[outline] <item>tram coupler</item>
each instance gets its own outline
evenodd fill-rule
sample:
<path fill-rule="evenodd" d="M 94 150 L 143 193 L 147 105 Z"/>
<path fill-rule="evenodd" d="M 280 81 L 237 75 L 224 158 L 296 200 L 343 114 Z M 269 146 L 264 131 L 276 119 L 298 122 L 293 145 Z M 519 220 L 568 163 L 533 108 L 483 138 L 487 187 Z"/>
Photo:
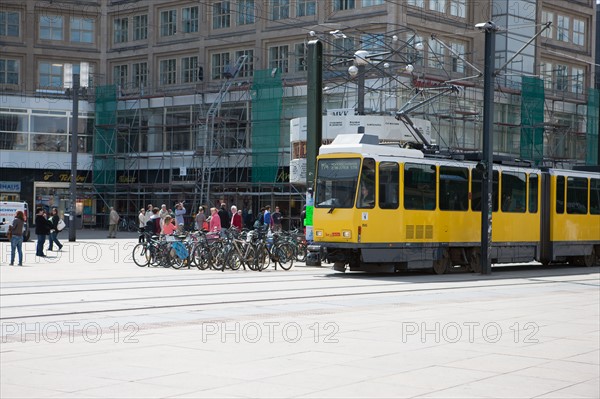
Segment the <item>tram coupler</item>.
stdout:
<path fill-rule="evenodd" d="M 317 245 L 308 245 L 307 247 L 306 266 L 321 266 L 321 246 Z"/>

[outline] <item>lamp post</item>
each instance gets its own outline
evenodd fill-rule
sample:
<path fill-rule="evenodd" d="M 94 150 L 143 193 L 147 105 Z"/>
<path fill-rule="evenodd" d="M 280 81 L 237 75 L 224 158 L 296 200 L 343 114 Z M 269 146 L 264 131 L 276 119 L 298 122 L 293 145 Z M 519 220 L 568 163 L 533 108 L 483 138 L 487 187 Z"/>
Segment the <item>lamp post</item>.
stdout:
<path fill-rule="evenodd" d="M 79 83 L 80 75 L 77 73 L 72 75 L 73 77 L 72 98 L 73 102 L 72 109 L 71 140 L 71 170 L 70 193 L 69 233 L 69 242 L 76 242 L 76 207 L 77 193 L 76 188 L 78 145 L 78 105 Z"/>
<path fill-rule="evenodd" d="M 71 141 L 70 152 L 71 150 L 71 170 L 69 216 L 69 242 L 76 242 L 77 208 L 77 168 L 78 146 L 78 127 L 79 99 L 80 79 L 87 83 L 89 74 L 89 64 L 85 63 L 81 63 L 76 73 L 73 66 L 69 64 L 65 64 L 64 79 L 66 88 L 71 89 L 72 99 Z"/>
<path fill-rule="evenodd" d="M 490 21 L 485 23 L 477 24 L 476 27 L 485 31 L 485 57 L 484 80 L 483 117 L 483 140 L 482 167 L 483 171 L 482 182 L 481 230 L 481 274 L 491 274 L 492 225 L 492 212 L 493 204 L 492 197 L 493 191 L 492 187 L 493 177 L 493 132 L 494 100 L 494 86 L 493 81 L 495 66 L 495 35 L 498 28 L 493 22 Z"/>

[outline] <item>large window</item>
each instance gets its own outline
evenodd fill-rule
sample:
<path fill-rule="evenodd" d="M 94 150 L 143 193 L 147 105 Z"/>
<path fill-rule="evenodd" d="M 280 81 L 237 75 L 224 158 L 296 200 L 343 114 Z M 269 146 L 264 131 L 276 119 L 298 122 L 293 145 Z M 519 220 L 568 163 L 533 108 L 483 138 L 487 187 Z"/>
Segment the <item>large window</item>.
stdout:
<path fill-rule="evenodd" d="M 555 79 L 555 87 L 557 91 L 567 91 L 568 89 L 568 69 L 567 65 L 556 65 L 555 74 L 556 78 Z"/>
<path fill-rule="evenodd" d="M 18 12 L 4 11 L 0 11 L 0 36 L 9 36 L 18 37 L 20 30 L 20 15 Z"/>
<path fill-rule="evenodd" d="M 81 17 L 71 17 L 70 24 L 70 38 L 71 42 L 88 43 L 94 43 L 94 32 L 95 20 Z"/>
<path fill-rule="evenodd" d="M 314 0 L 297 0 L 296 5 L 296 16 L 299 17 L 308 16 L 312 16 L 316 15 L 316 1 Z"/>
<path fill-rule="evenodd" d="M 432 165 L 415 164 L 407 163 L 404 166 L 404 208 L 414 210 L 434 210 L 436 207 L 436 167 Z"/>
<path fill-rule="evenodd" d="M 225 68 L 230 65 L 230 55 L 227 51 L 227 53 L 217 53 L 212 55 L 211 60 L 211 79 L 215 80 L 224 78 Z"/>
<path fill-rule="evenodd" d="M 277 20 L 289 18 L 289 0 L 272 0 L 272 20 Z"/>
<path fill-rule="evenodd" d="M 434 68 L 443 68 L 444 66 L 445 49 L 438 41 L 431 39 L 428 42 L 429 47 L 428 50 L 428 66 Z"/>
<path fill-rule="evenodd" d="M 294 45 L 295 52 L 294 50 L 294 70 L 297 72 L 306 71 L 307 69 L 306 57 L 307 55 L 306 53 L 307 51 L 305 43 L 298 43 Z"/>
<path fill-rule="evenodd" d="M 128 65 L 117 65 L 113 67 L 113 83 L 123 89 L 127 88 L 128 78 Z"/>
<path fill-rule="evenodd" d="M 193 7 L 187 7 L 182 9 L 182 24 L 183 32 L 186 33 L 198 32 L 199 28 L 199 9 L 197 5 Z"/>
<path fill-rule="evenodd" d="M 185 57 L 181 59 L 182 69 L 182 83 L 193 83 L 202 80 L 199 72 L 200 70 L 198 63 L 198 56 L 192 56 L 190 57 Z"/>
<path fill-rule="evenodd" d="M 145 13 L 144 15 L 138 15 L 133 17 L 134 30 L 133 33 L 134 35 L 133 40 L 143 40 L 147 39 L 148 29 L 148 17 Z"/>
<path fill-rule="evenodd" d="M 362 7 L 369 7 L 379 5 L 385 4 L 383 0 L 362 0 Z"/>
<path fill-rule="evenodd" d="M 15 84 L 13 85 L 19 84 L 19 61 L 12 59 L 0 59 L 0 84 Z"/>
<path fill-rule="evenodd" d="M 469 172 L 467 168 L 448 166 L 440 166 L 439 172 L 440 174 L 439 193 L 439 210 L 464 211 L 468 211 L 469 181 Z"/>
<path fill-rule="evenodd" d="M 569 41 L 570 17 L 562 15 L 558 15 L 557 18 L 557 40 L 567 42 Z"/>
<path fill-rule="evenodd" d="M 465 52 L 465 45 L 462 43 L 451 42 L 450 47 L 454 52 L 451 56 L 452 70 L 453 72 L 464 73 L 464 63 L 458 55 L 464 58 Z"/>
<path fill-rule="evenodd" d="M 238 8 L 238 17 L 237 21 L 238 25 L 254 24 L 255 20 L 255 0 L 238 0 L 237 6 Z"/>
<path fill-rule="evenodd" d="M 134 88 L 143 88 L 147 86 L 147 81 L 148 73 L 147 62 L 141 62 L 132 64 L 132 83 Z"/>
<path fill-rule="evenodd" d="M 399 206 L 399 165 L 394 162 L 381 162 L 379 166 L 379 207 L 382 209 L 397 209 Z"/>
<path fill-rule="evenodd" d="M 38 68 L 39 86 L 45 88 L 50 88 L 59 90 L 63 90 L 63 65 L 58 63 L 43 61 L 39 63 Z"/>
<path fill-rule="evenodd" d="M 159 68 L 160 80 L 161 85 L 169 85 L 176 84 L 176 78 L 177 74 L 176 65 L 176 59 L 169 59 L 167 60 L 161 60 Z"/>
<path fill-rule="evenodd" d="M 541 36 L 547 38 L 551 38 L 553 37 L 552 33 L 554 29 L 554 13 L 547 11 L 542 11 L 541 23 L 544 24 L 548 22 L 552 23 L 549 28 L 548 28 L 543 32 Z"/>
<path fill-rule="evenodd" d="M 584 68 L 572 67 L 571 72 L 572 79 L 571 82 L 571 91 L 576 94 L 581 94 L 583 93 L 584 85 Z"/>
<path fill-rule="evenodd" d="M 128 41 L 128 18 L 115 18 L 113 22 L 113 43 L 123 43 Z"/>
<path fill-rule="evenodd" d="M 567 214 L 587 214 L 588 202 L 588 178 L 567 177 Z"/>
<path fill-rule="evenodd" d="M 247 56 L 246 61 L 238 73 L 238 77 L 249 77 L 253 76 L 254 62 L 254 54 L 253 50 L 240 50 L 235 52 L 235 60 L 239 59 L 241 56 L 245 55 Z"/>
<path fill-rule="evenodd" d="M 573 30 L 572 39 L 573 43 L 580 46 L 584 46 L 585 44 L 585 21 L 577 19 L 573 19 Z"/>
<path fill-rule="evenodd" d="M 269 68 L 273 69 L 277 68 L 283 73 L 288 73 L 288 61 L 289 63 L 288 46 L 286 45 L 281 46 L 275 46 L 269 48 Z"/>
<path fill-rule="evenodd" d="M 502 212 L 526 212 L 526 174 L 518 172 L 508 172 L 504 171 L 502 174 L 502 188 L 501 186 L 502 203 L 501 208 Z"/>
<path fill-rule="evenodd" d="M 177 10 L 168 10 L 160 12 L 160 34 L 162 37 L 171 36 L 175 35 L 176 31 L 177 14 Z"/>
<path fill-rule="evenodd" d="M 445 9 L 446 5 L 445 0 L 429 0 L 429 9 L 437 12 L 444 13 L 445 13 Z"/>
<path fill-rule="evenodd" d="M 40 15 L 40 38 L 46 40 L 54 40 L 59 41 L 63 40 L 63 17 L 56 15 Z"/>
<path fill-rule="evenodd" d="M 355 0 L 333 0 L 333 7 L 334 11 L 349 10 L 354 9 L 355 7 Z"/>
<path fill-rule="evenodd" d="M 466 18 L 466 0 L 450 0 L 450 4 L 449 9 L 450 15 L 462 18 Z"/>
<path fill-rule="evenodd" d="M 213 29 L 217 29 L 228 28 L 231 26 L 231 18 L 230 1 L 224 1 L 222 2 L 218 2 L 213 5 Z"/>

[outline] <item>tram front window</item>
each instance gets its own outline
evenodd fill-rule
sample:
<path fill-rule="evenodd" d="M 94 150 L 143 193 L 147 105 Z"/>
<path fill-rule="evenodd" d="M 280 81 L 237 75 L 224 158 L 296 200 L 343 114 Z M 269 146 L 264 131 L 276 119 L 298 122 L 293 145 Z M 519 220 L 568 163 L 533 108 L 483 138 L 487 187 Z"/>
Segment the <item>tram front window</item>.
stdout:
<path fill-rule="evenodd" d="M 356 158 L 345 158 L 343 159 L 323 159 L 319 160 L 317 168 L 317 178 L 315 194 L 315 208 L 352 208 L 360 169 L 360 159 Z"/>

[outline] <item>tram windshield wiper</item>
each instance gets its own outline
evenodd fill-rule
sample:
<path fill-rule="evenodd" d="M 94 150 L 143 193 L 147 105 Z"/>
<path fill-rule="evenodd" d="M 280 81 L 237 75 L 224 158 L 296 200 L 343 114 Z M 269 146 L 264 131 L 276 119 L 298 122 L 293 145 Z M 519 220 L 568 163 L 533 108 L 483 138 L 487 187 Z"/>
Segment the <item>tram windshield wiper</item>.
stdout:
<path fill-rule="evenodd" d="M 330 214 L 334 212 L 333 211 L 337 208 L 334 206 L 333 206 L 329 209 L 328 213 Z"/>

